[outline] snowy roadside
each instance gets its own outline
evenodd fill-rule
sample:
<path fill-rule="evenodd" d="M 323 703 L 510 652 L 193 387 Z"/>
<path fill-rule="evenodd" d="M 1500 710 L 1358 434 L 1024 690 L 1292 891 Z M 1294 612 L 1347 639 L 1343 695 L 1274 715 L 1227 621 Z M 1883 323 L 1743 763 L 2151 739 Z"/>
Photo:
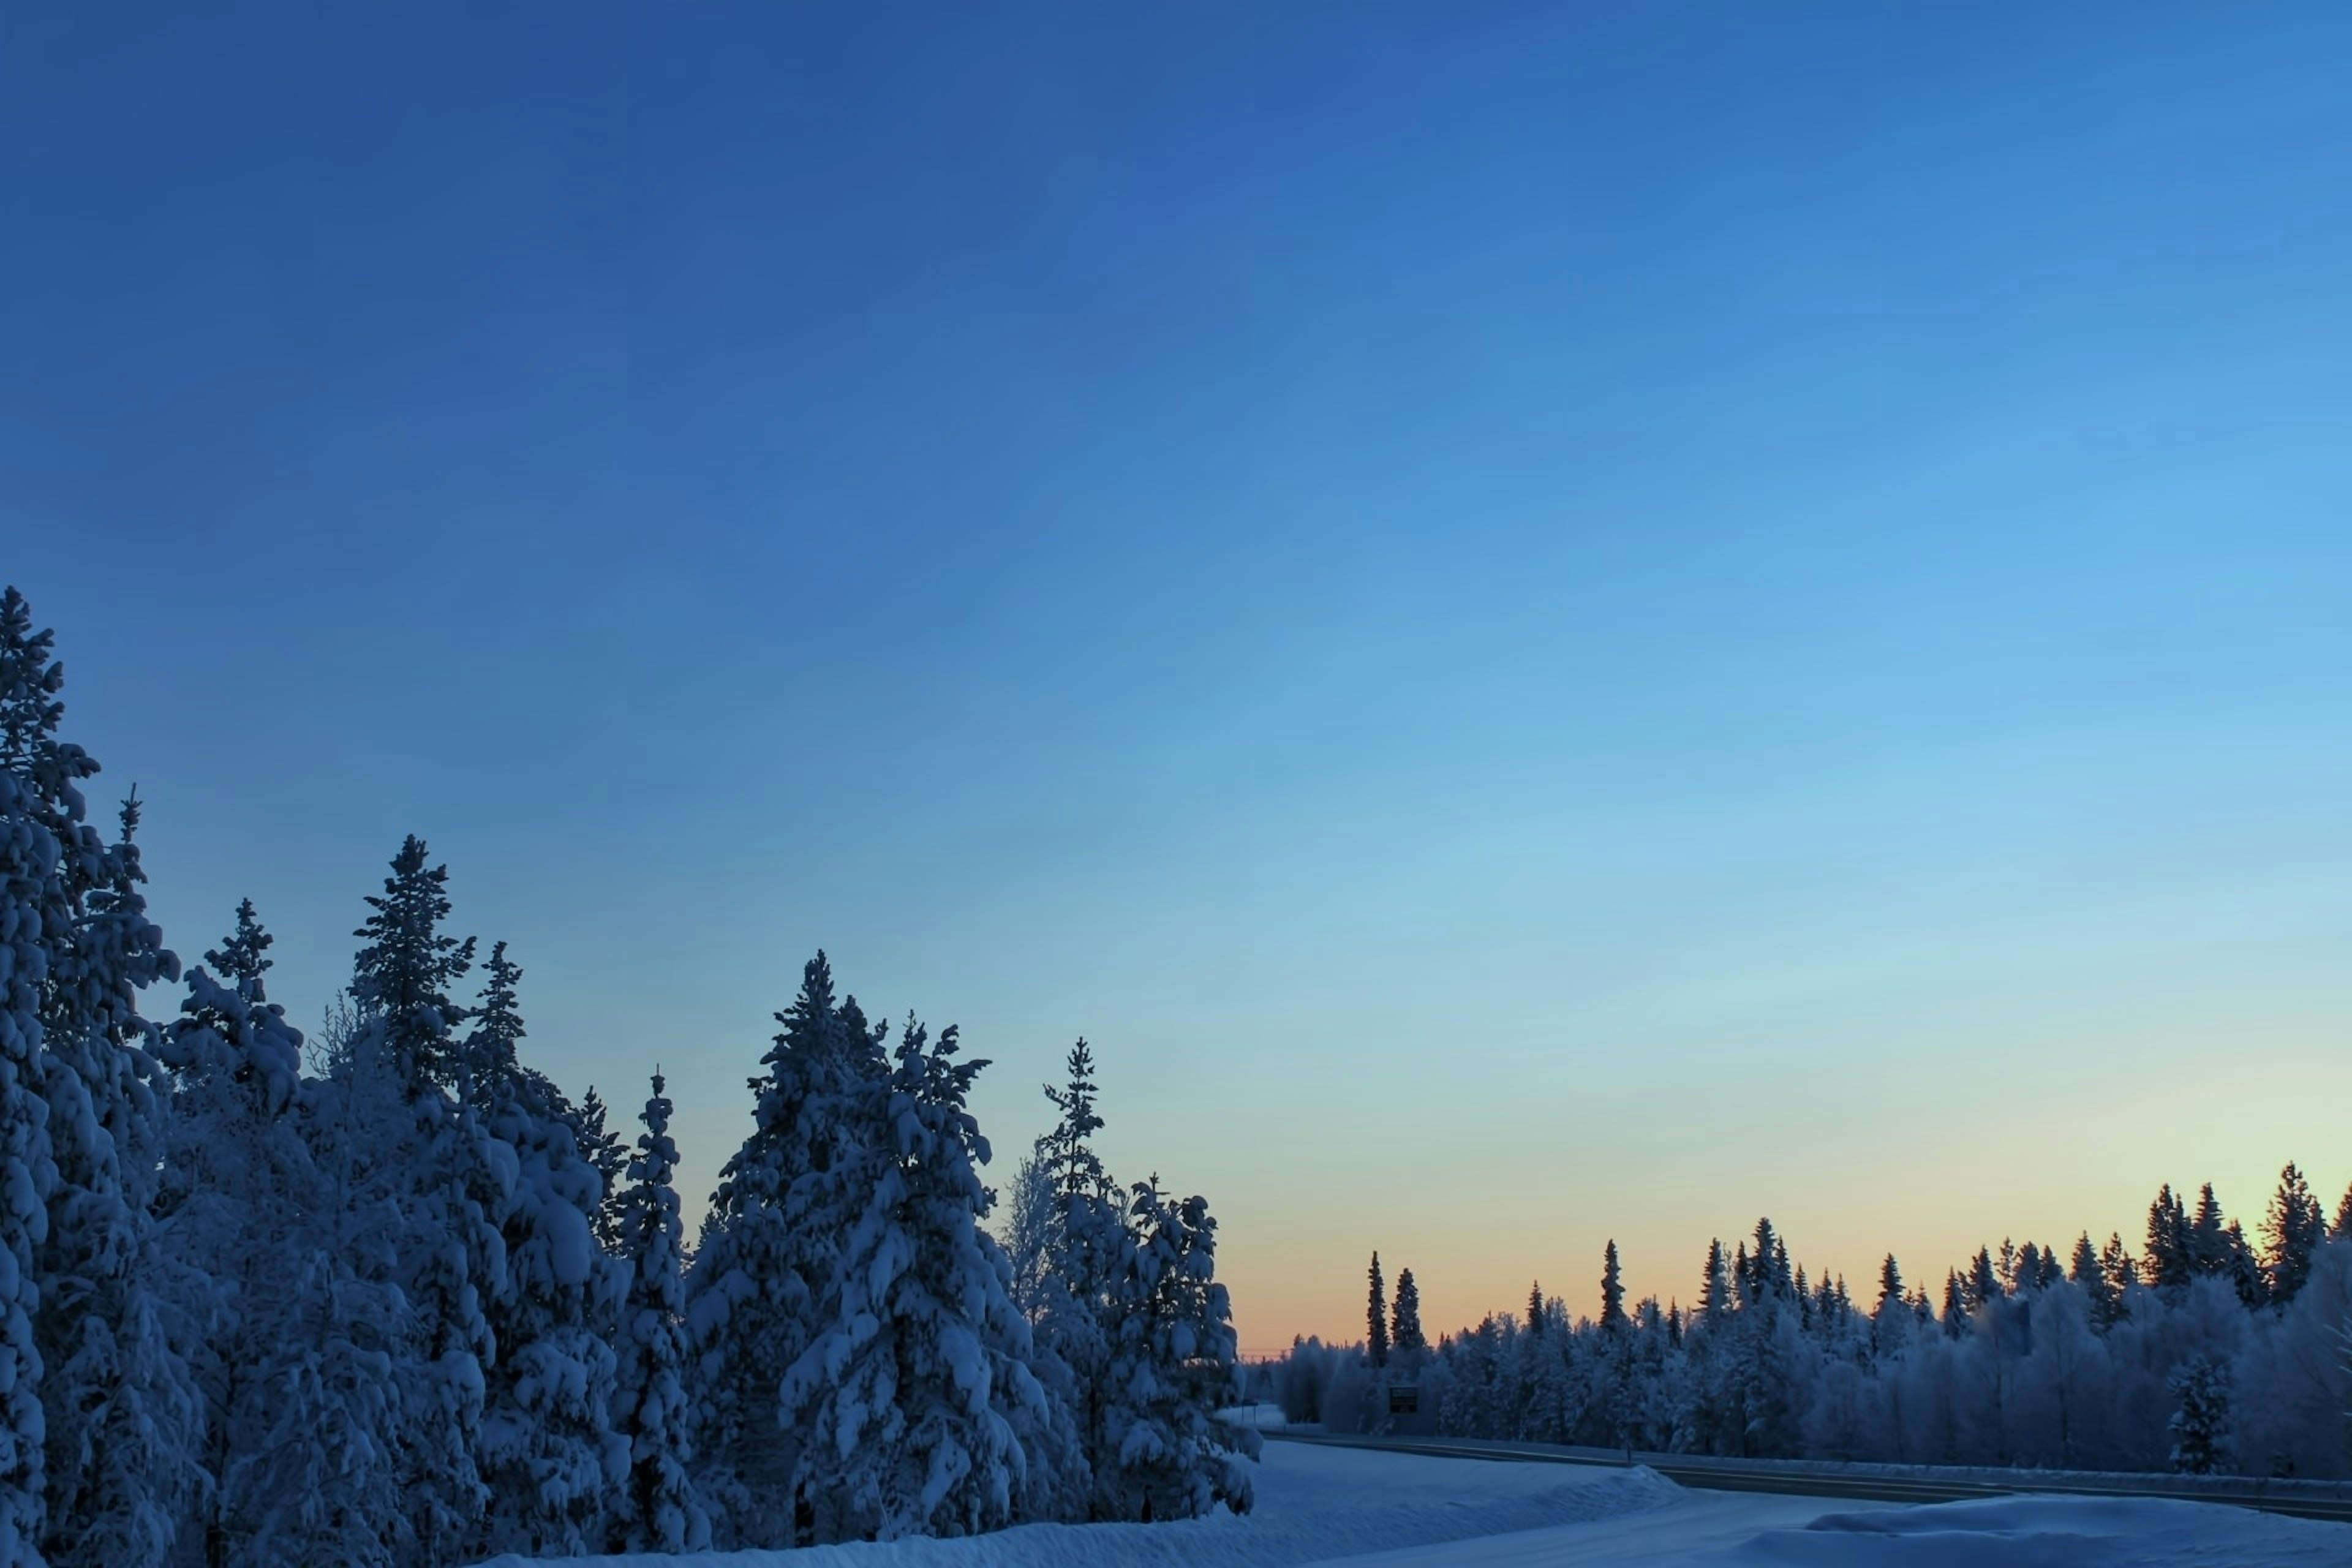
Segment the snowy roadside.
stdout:
<path fill-rule="evenodd" d="M 1958 1562 L 2007 1568 L 2178 1568 L 2223 1563 L 2233 1568 L 2296 1568 L 2352 1562 L 2352 1528 L 2185 1501 L 2025 1496 L 1917 1508 L 1883 1507 L 1815 1497 L 1687 1492 L 1644 1468 L 1607 1469 L 1286 1445 L 1269 1446 L 1258 1480 L 1259 1508 L 1251 1514 L 1148 1525 L 1033 1525 L 957 1541 L 923 1540 L 689 1557 L 646 1556 L 567 1560 L 576 1568 L 1288 1568 L 1345 1561 L 1349 1568 L 1573 1568 L 1630 1563 L 1662 1568 L 1939 1568 Z M 559 1568 L 500 1557 L 484 1568 Z"/>

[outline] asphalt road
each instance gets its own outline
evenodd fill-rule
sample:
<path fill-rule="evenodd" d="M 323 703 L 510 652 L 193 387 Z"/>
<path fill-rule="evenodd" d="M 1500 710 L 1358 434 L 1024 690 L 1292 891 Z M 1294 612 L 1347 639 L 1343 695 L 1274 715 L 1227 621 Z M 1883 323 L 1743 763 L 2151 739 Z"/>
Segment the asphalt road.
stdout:
<path fill-rule="evenodd" d="M 2126 1498 L 2150 1498 L 2224 1504 L 2316 1520 L 2352 1523 L 2352 1500 L 2276 1493 L 2263 1494 L 2168 1488 L 2154 1478 L 2146 1485 L 2063 1481 L 2037 1476 L 2012 1485 L 1979 1481 L 1843 1474 L 1792 1469 L 1770 1461 L 1678 1463 L 1674 1456 L 1640 1455 L 1633 1460 L 1685 1487 L 1700 1489 L 1772 1493 L 1909 1503 L 1936 1503 L 2032 1492 Z M 1261 1436 L 1274 1440 L 1358 1447 L 1474 1460 L 1556 1463 L 1622 1468 L 1628 1460 L 1536 1444 L 1500 1443 L 1449 1438 L 1337 1436 L 1262 1431 Z"/>

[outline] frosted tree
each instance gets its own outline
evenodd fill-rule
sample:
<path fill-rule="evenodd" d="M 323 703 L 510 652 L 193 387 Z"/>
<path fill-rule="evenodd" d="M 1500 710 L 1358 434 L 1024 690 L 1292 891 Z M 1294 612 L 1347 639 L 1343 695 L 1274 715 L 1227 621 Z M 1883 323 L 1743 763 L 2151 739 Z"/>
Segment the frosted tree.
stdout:
<path fill-rule="evenodd" d="M 657 1068 L 643 1114 L 644 1128 L 617 1205 L 617 1242 L 627 1268 L 627 1289 L 620 1315 L 612 1428 L 628 1443 L 628 1471 L 615 1505 L 609 1546 L 615 1552 L 676 1552 L 704 1550 L 709 1542 L 710 1521 L 691 1479 L 693 1414 L 681 1376 L 686 1356 L 680 1205 L 672 1183 L 677 1151 L 667 1129 L 672 1107 Z"/>
<path fill-rule="evenodd" d="M 986 1062 L 958 1060 L 957 1031 L 950 1026 L 935 1039 L 910 1016 L 887 1079 L 857 1081 L 835 1100 L 834 1124 L 861 1135 L 814 1184 L 835 1192 L 850 1212 L 832 1317 L 782 1380 L 784 1419 L 807 1434 L 799 1473 L 803 1493 L 814 1500 L 819 1539 L 896 1539 L 911 1535 L 963 1535 L 1002 1527 L 1018 1517 L 1034 1463 L 1052 1463 L 1046 1446 L 1073 1447 L 1065 1416 L 1055 1444 L 1055 1411 L 1025 1364 L 1031 1330 L 1011 1299 L 1011 1267 L 981 1224 L 992 1199 L 978 1173 L 990 1151 L 966 1105 L 971 1084 Z"/>
<path fill-rule="evenodd" d="M 604 1176 L 581 1155 L 560 1098 L 546 1080 L 521 1068 L 517 1046 L 526 1034 L 515 991 L 522 972 L 501 942 L 493 948 L 473 1028 L 458 1054 L 460 1079 L 502 1166 L 512 1169 L 505 1204 L 495 1213 L 506 1261 L 506 1287 L 485 1304 L 497 1357 L 487 1370 L 479 1461 L 489 1493 L 488 1545 L 538 1556 L 579 1553 L 602 1542 L 604 1500 L 627 1476 L 629 1444 L 609 1429 L 614 1375 L 614 1352 L 599 1329 L 615 1316 L 626 1281 L 620 1264 L 597 1246 L 593 1233 L 604 1197 Z"/>
<path fill-rule="evenodd" d="M 47 1506 L 44 1553 L 51 1564 L 159 1564 L 171 1548 L 184 1505 L 200 1484 L 201 1404 L 155 1289 L 159 1271 L 151 1217 L 164 1134 L 153 1026 L 137 1013 L 137 991 L 160 980 L 177 980 L 180 967 L 146 913 L 134 836 L 139 814 L 135 797 L 123 803 L 119 840 L 109 845 L 81 818 L 78 791 L 49 804 L 70 918 L 47 952 L 42 1081 L 55 1169 L 46 1237 L 34 1255 L 42 1289 L 33 1329 L 43 1368 Z"/>
<path fill-rule="evenodd" d="M 1014 1301 L 1034 1325 L 1043 1310 L 1053 1245 L 1059 1226 L 1059 1198 L 1045 1157 L 1034 1149 L 1022 1161 L 1009 1184 L 1001 1239 L 1013 1272 Z"/>
<path fill-rule="evenodd" d="M 1063 1473 L 1064 1496 L 1046 1511 L 1071 1517 L 1090 1517 L 1098 1503 L 1089 1468 L 1108 1463 L 1108 1405 L 1111 1334 L 1118 1309 L 1114 1294 L 1133 1247 L 1122 1197 L 1092 1146 L 1092 1136 L 1102 1128 L 1092 1052 L 1081 1037 L 1066 1056 L 1065 1083 L 1044 1089 L 1057 1113 L 1055 1123 L 1039 1140 L 1033 1153 L 1048 1184 L 1052 1210 L 1031 1318 L 1034 1331 L 1033 1368 L 1051 1397 L 1066 1407 L 1080 1436 L 1084 1461 Z"/>
<path fill-rule="evenodd" d="M 2143 1268 L 2145 1281 L 2151 1287 L 2168 1289 L 2185 1286 L 2195 1271 L 2190 1225 L 2183 1205 L 2167 1183 L 2149 1207 Z"/>
<path fill-rule="evenodd" d="M 194 1499 L 205 1562 L 217 1564 L 249 1557 L 258 1520 L 270 1500 L 253 1492 L 254 1467 L 242 1462 L 271 1423 L 278 1376 L 289 1350 L 284 1290 L 302 1267 L 301 1228 L 324 1196 L 293 1115 L 301 1095 L 300 1037 L 263 992 L 268 939 L 247 900 L 238 907 L 236 934 L 205 958 L 226 980 L 201 966 L 190 972 L 181 1016 L 162 1033 L 157 1054 L 173 1074 L 160 1188 L 153 1203 L 166 1295 L 186 1332 L 191 1375 L 202 1403 L 203 1468 L 214 1480 Z"/>
<path fill-rule="evenodd" d="M 1113 1293 L 1118 1309 L 1104 1398 L 1107 1441 L 1095 1452 L 1097 1510 L 1101 1517 L 1147 1521 L 1199 1516 L 1222 1502 L 1237 1513 L 1248 1510 L 1253 1497 L 1251 1479 L 1239 1460 L 1258 1451 L 1255 1433 L 1216 1419 L 1215 1410 L 1231 1396 L 1235 1346 L 1227 1292 L 1213 1278 L 1215 1224 L 1202 1197 L 1171 1201 L 1153 1179 L 1133 1187 L 1130 1222 L 1136 1242 Z"/>
<path fill-rule="evenodd" d="M 2226 1367 L 2203 1355 L 2198 1355 L 2175 1372 L 2167 1384 L 2178 1403 L 2168 1426 L 2173 1441 L 2169 1458 L 2176 1472 L 2208 1475 L 2225 1467 L 2228 1456 L 2230 1427 L 2230 1391 Z"/>
<path fill-rule="evenodd" d="M 382 895 L 370 898 L 351 993 L 366 1016 L 365 1037 L 353 1048 L 375 1070 L 388 1071 L 402 1104 L 399 1115 L 377 1134 L 392 1142 L 373 1157 L 392 1176 L 391 1195 L 400 1215 L 394 1279 L 411 1308 L 411 1331 L 398 1364 L 405 1408 L 401 1457 L 412 1533 L 428 1563 L 454 1558 L 480 1545 L 490 1495 L 481 1469 L 486 1373 L 497 1356 L 490 1315 L 508 1289 L 501 1222 L 514 1200 L 512 1152 L 500 1152 L 467 1097 L 452 1026 L 467 1016 L 447 992 L 471 967 L 473 942 L 452 939 L 439 929 L 448 911 L 446 868 L 428 866 L 425 844 L 410 835 L 394 858 Z"/>
<path fill-rule="evenodd" d="M 698 1484 L 714 1509 L 719 1545 L 786 1546 L 811 1529 L 815 1500 L 794 1491 L 799 1436 L 783 1426 L 778 1395 L 783 1375 L 834 1318 L 840 1283 L 840 1248 L 850 1225 L 849 1194 L 821 1180 L 854 1145 L 853 1130 L 836 1124 L 835 1114 L 851 1087 L 880 1079 L 889 1071 L 879 1028 L 869 1026 L 853 997 L 836 1004 L 831 969 L 821 951 L 804 968 L 801 989 L 751 1087 L 757 1098 L 754 1130 L 723 1168 L 687 1285 L 687 1321 L 694 1358 L 688 1384 L 704 1421 L 698 1447 Z"/>
<path fill-rule="evenodd" d="M 51 964 L 72 923 L 74 895 L 68 877 L 67 852 L 84 853 L 78 784 L 97 769 L 79 747 L 58 740 L 63 669 L 50 656 L 52 634 L 33 629 L 26 602 L 12 585 L 0 594 L 0 1165 L 9 1176 L 0 1190 L 0 1563 L 37 1565 L 46 1498 L 43 1365 L 34 1330 L 41 1299 L 35 1255 L 48 1237 L 47 1205 L 57 1184 L 45 1089 L 45 1044 Z"/>
<path fill-rule="evenodd" d="M 1376 1369 L 1384 1367 L 1388 1361 L 1390 1346 L 1385 1289 L 1378 1254 L 1373 1251 L 1368 1271 L 1369 1295 L 1367 1310 L 1367 1360 Z"/>

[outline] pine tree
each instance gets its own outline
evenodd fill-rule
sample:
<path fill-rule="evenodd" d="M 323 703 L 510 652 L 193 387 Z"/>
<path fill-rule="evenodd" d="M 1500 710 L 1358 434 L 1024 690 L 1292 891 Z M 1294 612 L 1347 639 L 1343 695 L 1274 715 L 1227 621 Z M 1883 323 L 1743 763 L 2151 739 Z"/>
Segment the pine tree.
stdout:
<path fill-rule="evenodd" d="M 1541 1334 L 1544 1329 L 1546 1315 L 1539 1281 L 1531 1282 L 1527 1309 L 1527 1330 L 1531 1334 Z"/>
<path fill-rule="evenodd" d="M 1972 1263 L 1969 1275 L 1963 1281 L 1969 1309 L 1973 1312 L 1980 1310 L 2003 1294 L 1999 1272 L 1989 1249 L 1981 1247 Z"/>
<path fill-rule="evenodd" d="M 471 969 L 475 943 L 470 937 L 461 942 L 438 930 L 449 912 L 446 866 L 427 868 L 425 843 L 411 834 L 394 858 L 382 894 L 364 900 L 373 912 L 354 933 L 366 943 L 356 956 L 352 995 L 381 1018 L 384 1044 L 412 1099 L 419 1099 L 429 1085 L 452 1086 L 456 1080 L 450 1056 L 453 1029 L 465 1019 L 465 1011 L 450 1000 L 446 991 Z"/>
<path fill-rule="evenodd" d="M 1092 1471 L 1117 1462 L 1110 1427 L 1110 1356 L 1119 1307 L 1115 1295 L 1135 1245 L 1123 1198 L 1089 1142 L 1102 1126 L 1092 1053 L 1082 1037 L 1068 1053 L 1065 1086 L 1045 1085 L 1044 1092 L 1057 1112 L 1056 1122 L 1033 1148 L 1049 1212 L 1045 1226 L 1034 1309 L 1034 1369 L 1051 1397 L 1067 1409 L 1080 1439 L 1081 1459 L 1068 1468 L 1059 1500 L 1041 1500 L 1040 1510 L 1052 1517 L 1097 1518 L 1102 1506 Z"/>
<path fill-rule="evenodd" d="M 835 1314 L 782 1377 L 780 1401 L 785 1422 L 806 1432 L 801 1476 L 803 1493 L 818 1500 L 820 1539 L 877 1539 L 977 1533 L 1017 1519 L 1033 1466 L 1052 1464 L 1056 1414 L 1026 1366 L 1030 1328 L 1011 1300 L 1009 1264 L 980 1224 L 992 1199 L 978 1173 L 990 1152 L 965 1104 L 983 1061 L 957 1062 L 958 1031 L 950 1026 L 935 1039 L 910 1016 L 887 1080 L 854 1084 L 835 1106 L 835 1121 L 859 1129 L 824 1180 L 858 1206 L 845 1237 Z"/>
<path fill-rule="evenodd" d="M 2166 1183 L 2151 1205 L 2147 1220 L 2147 1248 L 2143 1263 L 2147 1283 L 2153 1288 L 2168 1289 L 2186 1285 L 2193 1272 L 2191 1230 L 2182 1203 Z"/>
<path fill-rule="evenodd" d="M 1900 1271 L 1894 1255 L 1890 1253 L 1885 1257 L 1882 1266 L 1880 1291 L 1874 1311 L 1883 1313 L 1891 1302 L 1899 1304 L 1904 1299 L 1904 1289 Z"/>
<path fill-rule="evenodd" d="M 665 1095 L 665 1079 L 656 1067 L 643 1115 L 644 1127 L 619 1204 L 618 1240 L 629 1273 L 620 1320 L 612 1427 L 629 1446 L 627 1478 L 614 1511 L 609 1549 L 615 1552 L 682 1552 L 707 1548 L 711 1521 L 691 1480 L 693 1411 L 685 1392 L 682 1372 L 687 1354 L 684 1329 L 683 1232 L 678 1198 L 672 1183 L 677 1150 L 667 1130 L 672 1106 Z"/>
<path fill-rule="evenodd" d="M 1103 1516 L 1148 1521 L 1202 1515 L 1222 1502 L 1239 1514 L 1251 1507 L 1253 1485 L 1237 1459 L 1257 1453 L 1256 1434 L 1215 1418 L 1214 1410 L 1230 1396 L 1235 1352 L 1226 1289 L 1213 1279 L 1214 1221 L 1200 1195 L 1174 1203 L 1160 1191 L 1156 1179 L 1135 1185 L 1130 1223 L 1138 1241 L 1118 1287 L 1117 1331 L 1112 1348 L 1108 1424 L 1113 1439 L 1097 1463 L 1096 1481 Z"/>
<path fill-rule="evenodd" d="M 2230 1415 L 2230 1388 L 2226 1367 L 2200 1354 L 2177 1370 L 2167 1383 L 2178 1404 L 2168 1426 L 2173 1440 L 2170 1459 L 2177 1473 L 2209 1474 L 2225 1468 L 2229 1458 Z"/>
<path fill-rule="evenodd" d="M 45 1521 L 43 1364 L 36 1342 L 36 1321 L 41 1303 L 35 1254 L 48 1239 L 47 1206 L 58 1183 L 44 1089 L 47 999 L 51 963 L 73 918 L 68 855 L 85 856 L 78 783 L 97 769 L 79 746 L 57 740 L 63 668 L 50 658 L 51 633 L 33 631 L 26 602 L 12 585 L 0 594 L 0 1166 L 11 1178 L 0 1189 L 0 1563 L 37 1566 Z"/>
<path fill-rule="evenodd" d="M 122 805 L 120 839 L 109 846 L 66 804 L 56 823 L 65 856 L 71 921 L 50 951 L 44 1005 L 44 1087 L 56 1173 L 45 1243 L 35 1251 L 42 1290 L 34 1328 L 43 1368 L 48 1533 L 42 1551 L 50 1564 L 160 1564 L 172 1546 L 184 1504 L 199 1485 L 202 1407 L 181 1350 L 165 1332 L 152 1218 L 165 1131 L 155 1057 L 158 1030 L 137 1012 L 137 991 L 181 973 L 147 914 L 135 835 L 140 812 L 135 795 Z"/>
<path fill-rule="evenodd" d="M 264 993 L 268 940 L 248 899 L 238 908 L 236 935 L 205 958 L 233 978 L 225 985 L 203 966 L 189 972 L 182 1013 L 158 1040 L 158 1056 L 178 1079 L 168 1107 L 161 1184 L 153 1202 L 167 1298 L 177 1322 L 204 1325 L 187 1349 L 192 1382 L 202 1403 L 203 1469 L 213 1481 L 196 1496 L 195 1530 L 209 1566 L 286 1550 L 289 1542 L 261 1538 L 257 1525 L 277 1506 L 266 1489 L 277 1479 L 253 1461 L 254 1436 L 273 1425 L 291 1342 L 285 1284 L 302 1273 L 304 1223 L 326 1198 L 291 1113 L 301 1097 L 300 1037 Z"/>
<path fill-rule="evenodd" d="M 604 1499 L 624 1485 L 629 1468 L 629 1443 L 609 1428 L 616 1371 L 614 1352 L 603 1330 L 615 1319 L 627 1283 L 625 1270 L 593 1238 L 604 1194 L 604 1178 L 581 1156 L 561 1095 L 547 1079 L 522 1068 L 517 1048 L 526 1031 L 516 996 L 522 972 L 502 941 L 494 945 L 473 1027 L 456 1057 L 465 1106 L 499 1147 L 493 1152 L 511 1174 L 509 1201 L 489 1216 L 498 1227 L 506 1262 L 506 1288 L 483 1303 L 497 1356 L 486 1370 L 479 1461 L 489 1491 L 488 1537 L 491 1549 L 541 1555 L 585 1552 L 605 1539 Z"/>
<path fill-rule="evenodd" d="M 751 1088 L 758 1098 L 754 1130 L 723 1168 L 687 1283 L 688 1335 L 695 1355 L 688 1386 L 702 1416 L 697 1475 L 723 1547 L 784 1547 L 807 1532 L 816 1500 L 795 1491 L 800 1438 L 782 1425 L 779 1392 L 785 1373 L 835 1316 L 841 1282 L 840 1248 L 852 1226 L 851 1195 L 823 1178 L 857 1152 L 858 1130 L 837 1121 L 845 1095 L 888 1076 L 880 1029 L 869 1026 L 853 997 L 836 1002 L 830 967 L 822 951 L 804 966 L 802 985 Z"/>
<path fill-rule="evenodd" d="M 2201 1275 L 2229 1276 L 2232 1271 L 2232 1249 L 2228 1237 L 2226 1219 L 2210 1182 L 2202 1186 L 2198 1208 L 2189 1228 L 2189 1261 L 2192 1272 Z"/>
<path fill-rule="evenodd" d="M 2279 1186 L 2264 1220 L 2265 1266 L 2271 1300 L 2282 1309 L 2293 1301 L 2309 1277 L 2313 1259 L 2326 1236 L 2326 1215 L 2297 1166 L 2290 1161 L 2282 1170 Z"/>
<path fill-rule="evenodd" d="M 1719 1238 L 1713 1238 L 1710 1242 L 1705 1265 L 1698 1310 L 1703 1320 L 1711 1323 L 1718 1320 L 1729 1311 L 1732 1301 L 1731 1284 Z"/>
<path fill-rule="evenodd" d="M 1372 1255 L 1368 1273 L 1369 1285 L 1367 1352 L 1369 1363 L 1375 1369 L 1386 1367 L 1389 1351 L 1389 1337 L 1386 1315 L 1386 1291 L 1376 1250 Z"/>
<path fill-rule="evenodd" d="M 1391 1328 L 1391 1342 L 1400 1355 L 1417 1356 L 1429 1348 L 1420 1320 L 1417 1287 L 1412 1268 L 1401 1269 L 1396 1284 Z"/>
<path fill-rule="evenodd" d="M 1601 1309 L 1599 1321 L 1602 1330 L 1622 1334 L 1629 1330 L 1630 1324 L 1624 1307 L 1624 1294 L 1619 1254 L 1615 1242 L 1612 1238 L 1607 1241 L 1604 1252 L 1604 1268 L 1601 1279 Z"/>
<path fill-rule="evenodd" d="M 400 1367 L 405 1407 L 400 1458 L 411 1535 L 426 1561 L 446 1560 L 480 1547 L 491 1493 L 482 1473 L 486 1372 L 498 1357 L 491 1318 L 509 1291 L 502 1226 L 514 1203 L 511 1155 L 502 1161 L 478 1115 L 478 1100 L 450 1028 L 467 1016 L 446 992 L 471 968 L 474 942 L 447 937 L 439 928 L 448 910 L 446 868 L 427 868 L 425 843 L 407 837 L 362 928 L 352 992 L 365 1018 L 352 1054 L 362 1079 L 384 1077 L 402 1106 L 398 1123 L 364 1131 L 382 1143 L 367 1158 L 392 1176 L 388 1195 L 402 1216 L 392 1276 L 411 1308 L 410 1331 Z"/>
<path fill-rule="evenodd" d="M 2333 1239 L 2352 1238 L 2352 1184 L 2348 1186 L 2337 1207 L 2331 1227 L 2330 1235 Z"/>
<path fill-rule="evenodd" d="M 1969 1292 L 1956 1270 L 1948 1270 L 1944 1294 L 1941 1317 L 1942 1326 L 1947 1336 L 1958 1340 L 1966 1333 L 1970 1316 L 1968 1302 Z"/>

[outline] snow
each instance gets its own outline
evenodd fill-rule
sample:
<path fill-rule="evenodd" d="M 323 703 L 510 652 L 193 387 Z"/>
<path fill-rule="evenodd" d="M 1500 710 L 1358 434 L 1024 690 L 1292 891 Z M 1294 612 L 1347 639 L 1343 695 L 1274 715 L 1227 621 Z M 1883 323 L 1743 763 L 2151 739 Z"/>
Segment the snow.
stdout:
<path fill-rule="evenodd" d="M 651 1555 L 571 1560 L 578 1568 L 1276 1568 L 1344 1561 L 1352 1568 L 1562 1568 L 1625 1563 L 1669 1568 L 2158 1568 L 2225 1563 L 2235 1568 L 2292 1568 L 2352 1563 L 2352 1528 L 2212 1505 L 2155 1500 L 2022 1496 L 1911 1509 L 1798 1496 L 1685 1491 L 1646 1469 L 1467 1460 L 1278 1443 L 1264 1456 L 1254 1512 L 1157 1524 L 1031 1525 L 978 1537 L 692 1556 Z M 524 1568 L 522 1558 L 498 1558 L 484 1568 Z"/>

